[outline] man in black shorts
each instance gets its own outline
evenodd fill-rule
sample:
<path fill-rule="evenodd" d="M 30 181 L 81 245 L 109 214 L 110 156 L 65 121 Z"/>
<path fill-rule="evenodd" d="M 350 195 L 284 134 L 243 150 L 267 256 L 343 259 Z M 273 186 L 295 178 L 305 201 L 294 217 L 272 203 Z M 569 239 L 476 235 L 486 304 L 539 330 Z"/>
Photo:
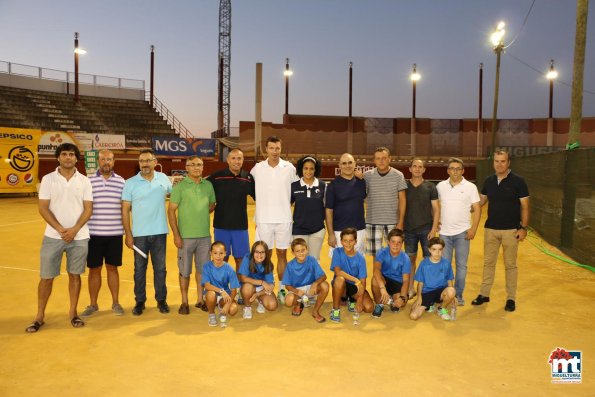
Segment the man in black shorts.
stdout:
<path fill-rule="evenodd" d="M 99 310 L 97 300 L 102 281 L 101 272 L 104 261 L 107 269 L 107 279 L 112 298 L 112 312 L 116 315 L 123 315 L 124 311 L 119 302 L 119 277 L 118 268 L 122 263 L 123 239 L 124 230 L 122 225 L 121 196 L 125 180 L 114 172 L 114 154 L 108 150 L 101 150 L 98 157 L 99 167 L 96 173 L 89 177 L 92 186 L 93 198 L 93 214 L 88 223 L 90 235 L 87 263 L 89 270 L 88 282 L 89 286 L 90 303 L 81 314 L 82 317 L 87 317 Z"/>

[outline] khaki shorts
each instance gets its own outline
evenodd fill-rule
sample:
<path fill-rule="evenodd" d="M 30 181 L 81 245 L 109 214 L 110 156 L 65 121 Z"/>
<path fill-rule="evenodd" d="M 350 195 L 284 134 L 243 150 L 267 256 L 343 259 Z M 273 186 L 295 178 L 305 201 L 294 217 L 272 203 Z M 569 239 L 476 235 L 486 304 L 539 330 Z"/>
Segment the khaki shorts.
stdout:
<path fill-rule="evenodd" d="M 60 275 L 60 270 L 63 254 L 66 253 L 66 269 L 68 273 L 79 275 L 84 273 L 87 259 L 88 249 L 88 243 L 89 239 L 77 240 L 67 243 L 61 239 L 55 239 L 44 236 L 42 243 L 40 254 L 40 277 L 43 279 L 52 279 Z"/>

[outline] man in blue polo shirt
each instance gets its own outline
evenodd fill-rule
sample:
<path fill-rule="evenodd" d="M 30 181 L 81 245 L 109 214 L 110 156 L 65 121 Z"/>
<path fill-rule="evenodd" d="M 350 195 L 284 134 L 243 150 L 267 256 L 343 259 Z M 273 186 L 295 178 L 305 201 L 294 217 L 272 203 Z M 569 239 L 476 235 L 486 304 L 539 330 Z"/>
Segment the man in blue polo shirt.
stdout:
<path fill-rule="evenodd" d="M 140 172 L 126 181 L 122 194 L 122 219 L 125 232 L 125 243 L 128 248 L 135 249 L 134 258 L 134 288 L 136 304 L 132 312 L 136 316 L 140 316 L 145 308 L 146 294 L 146 275 L 149 253 L 153 264 L 155 296 L 160 313 L 169 313 L 169 307 L 166 301 L 167 296 L 165 259 L 168 228 L 165 206 L 166 195 L 172 191 L 172 184 L 166 175 L 154 170 L 157 161 L 153 150 L 142 150 L 139 157 Z M 134 221 L 131 228 L 131 214 Z"/>

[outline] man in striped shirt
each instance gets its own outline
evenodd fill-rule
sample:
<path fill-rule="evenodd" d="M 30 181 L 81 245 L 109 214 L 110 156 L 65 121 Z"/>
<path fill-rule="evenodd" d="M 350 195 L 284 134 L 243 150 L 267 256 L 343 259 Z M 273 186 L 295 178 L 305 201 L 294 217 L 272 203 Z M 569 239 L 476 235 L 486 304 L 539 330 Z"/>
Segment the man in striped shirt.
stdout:
<path fill-rule="evenodd" d="M 391 159 L 390 150 L 386 147 L 380 147 L 375 150 L 374 157 L 375 168 L 364 173 L 367 191 L 366 234 L 366 252 L 374 257 L 382 248 L 383 239 L 388 242 L 388 234 L 394 227 L 403 231 L 406 205 L 406 193 L 407 185 L 403 173 L 390 166 Z"/>
<path fill-rule="evenodd" d="M 119 278 L 118 267 L 122 265 L 123 237 L 124 231 L 122 223 L 121 197 L 125 182 L 123 178 L 114 172 L 114 154 L 109 150 L 101 150 L 98 155 L 99 168 L 96 173 L 89 177 L 92 186 L 93 198 L 93 214 L 88 223 L 90 235 L 87 263 L 89 270 L 88 282 L 89 286 L 90 304 L 80 315 L 86 318 L 99 310 L 97 300 L 102 281 L 101 272 L 104 261 L 107 271 L 107 281 L 112 297 L 112 312 L 116 315 L 123 315 L 124 311 L 118 300 L 119 292 Z"/>

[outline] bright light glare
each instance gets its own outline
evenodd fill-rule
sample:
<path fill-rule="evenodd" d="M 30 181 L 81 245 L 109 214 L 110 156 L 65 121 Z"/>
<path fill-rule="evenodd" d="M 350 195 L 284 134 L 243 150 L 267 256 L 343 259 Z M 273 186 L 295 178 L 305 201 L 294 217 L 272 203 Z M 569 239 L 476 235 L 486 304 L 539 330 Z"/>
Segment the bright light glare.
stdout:
<path fill-rule="evenodd" d="M 293 75 L 293 71 L 289 70 L 285 70 L 283 74 L 285 75 L 283 76 L 291 76 Z"/>
<path fill-rule="evenodd" d="M 558 72 L 555 70 L 551 70 L 546 74 L 546 78 L 550 80 L 556 79 L 558 76 Z"/>
<path fill-rule="evenodd" d="M 505 23 L 503 22 L 499 22 L 497 26 L 496 30 L 490 37 L 492 44 L 496 47 L 502 44 L 505 33 Z"/>
<path fill-rule="evenodd" d="M 82 55 L 87 53 L 87 51 L 81 48 L 77 48 L 73 51 L 76 53 Z"/>
<path fill-rule="evenodd" d="M 419 81 L 421 79 L 421 75 L 419 73 L 415 72 L 410 75 L 411 82 L 412 81 L 416 82 Z"/>

